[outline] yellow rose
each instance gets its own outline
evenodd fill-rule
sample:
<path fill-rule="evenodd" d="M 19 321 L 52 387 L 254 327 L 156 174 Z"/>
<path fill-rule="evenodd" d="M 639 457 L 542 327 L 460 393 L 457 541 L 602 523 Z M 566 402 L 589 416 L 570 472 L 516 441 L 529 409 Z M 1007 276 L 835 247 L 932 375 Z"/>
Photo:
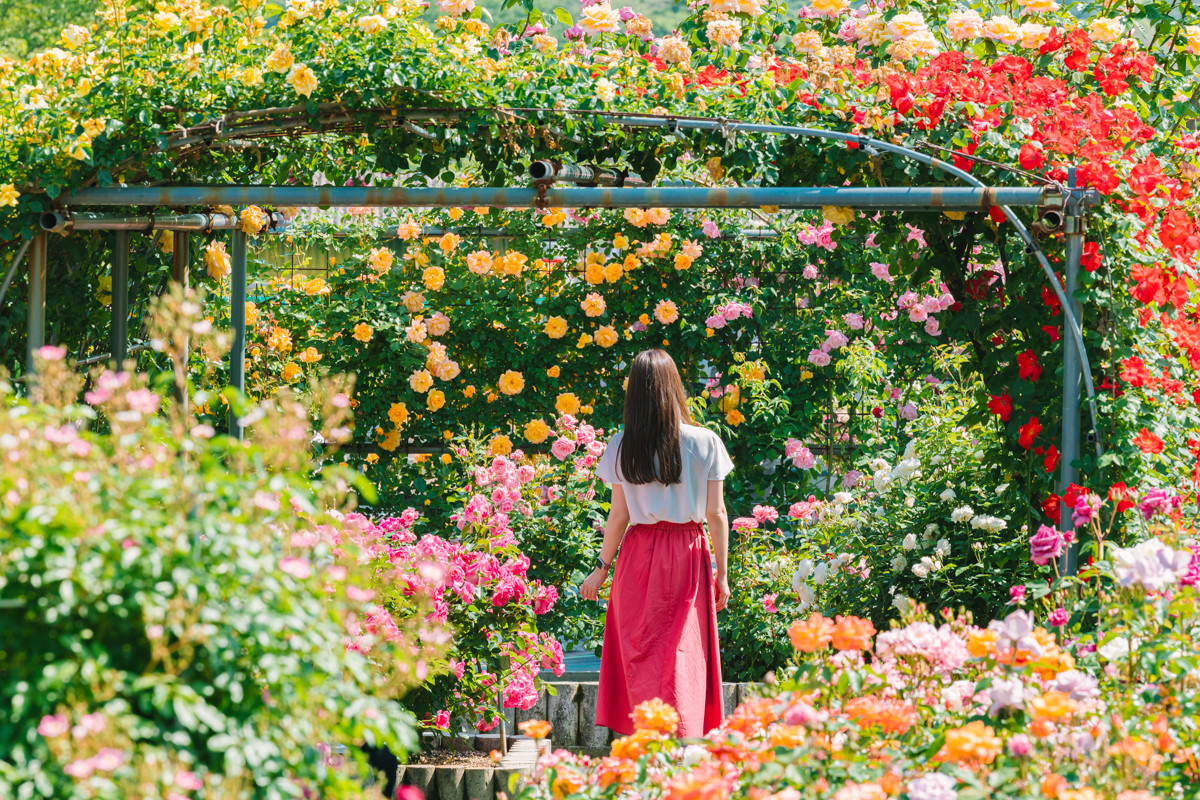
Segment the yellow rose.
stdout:
<path fill-rule="evenodd" d="M 428 290 L 435 291 L 439 290 L 443 287 L 445 280 L 445 274 L 442 268 L 437 266 L 432 266 L 426 268 L 423 272 L 423 280 L 425 285 Z"/>
<path fill-rule="evenodd" d="M 324 295 L 331 293 L 331 288 L 323 278 L 314 278 L 304 284 L 303 289 L 304 293 L 309 296 Z"/>
<path fill-rule="evenodd" d="M 369 342 L 372 337 L 374 331 L 373 327 L 365 323 L 358 323 L 354 329 L 353 338 L 361 342 L 365 343 Z"/>
<path fill-rule="evenodd" d="M 567 323 L 564 318 L 557 316 L 552 316 L 546 322 L 542 331 L 552 339 L 558 339 L 564 337 L 567 331 Z"/>
<path fill-rule="evenodd" d="M 728 424 L 735 427 L 741 424 L 745 419 L 744 415 L 737 409 L 732 409 L 726 413 L 725 417 Z"/>
<path fill-rule="evenodd" d="M 648 326 L 650 323 L 650 317 L 644 313 L 640 315 L 638 319 L 640 323 L 644 326 Z"/>
<path fill-rule="evenodd" d="M 390 452 L 396 450 L 400 443 L 400 433 L 398 429 L 394 428 L 386 434 L 382 442 L 378 445 L 383 449 Z"/>
<path fill-rule="evenodd" d="M 534 444 L 538 444 L 546 440 L 551 435 L 551 429 L 542 419 L 535 419 L 526 424 L 524 431 L 525 438 L 530 442 Z"/>
<path fill-rule="evenodd" d="M 0 185 L 0 206 L 16 206 L 18 202 L 19 194 L 12 183 Z"/>
<path fill-rule="evenodd" d="M 291 382 L 299 377 L 302 373 L 301 367 L 292 362 L 288 362 L 284 367 L 281 374 L 282 380 L 286 382 Z"/>
<path fill-rule="evenodd" d="M 578 413 L 580 409 L 580 402 L 574 393 L 564 393 L 559 395 L 556 400 L 555 407 L 559 414 L 567 414 L 574 415 Z"/>
<path fill-rule="evenodd" d="M 825 17 L 836 17 L 850 5 L 850 0 L 813 0 L 811 7 L 818 15 Z"/>
<path fill-rule="evenodd" d="M 432 411 L 436 411 L 445 405 L 445 395 L 441 390 L 433 389 L 427 394 L 427 407 Z"/>
<path fill-rule="evenodd" d="M 623 234 L 619 233 L 614 236 L 613 243 L 615 249 L 619 250 L 623 250 L 628 248 L 630 244 L 629 239 Z"/>
<path fill-rule="evenodd" d="M 265 65 L 268 70 L 279 73 L 288 73 L 294 63 L 294 57 L 289 48 L 285 45 L 279 45 L 266 60 Z"/>
<path fill-rule="evenodd" d="M 679 319 L 678 309 L 675 303 L 670 300 L 662 300 L 656 306 L 654 310 L 654 316 L 660 323 L 665 325 L 673 323 Z"/>
<path fill-rule="evenodd" d="M 461 242 L 461 238 L 452 232 L 447 232 L 439 239 L 438 244 L 441 250 L 447 255 L 454 251 Z"/>
<path fill-rule="evenodd" d="M 416 371 L 410 375 L 409 382 L 411 388 L 418 393 L 423 393 L 428 391 L 433 385 L 433 376 L 426 370 L 422 369 Z"/>
<path fill-rule="evenodd" d="M 523 390 L 525 383 L 523 376 L 520 372 L 509 370 L 502 374 L 498 381 L 498 387 L 502 393 L 512 396 L 518 394 Z"/>
<path fill-rule="evenodd" d="M 316 76 L 312 69 L 303 64 L 295 64 L 288 73 L 286 80 L 291 85 L 298 95 L 309 97 L 319 84 Z"/>
<path fill-rule="evenodd" d="M 677 271 L 681 271 L 689 269 L 692 265 L 693 259 L 683 253 L 678 253 L 674 258 L 674 266 Z"/>
<path fill-rule="evenodd" d="M 587 283 L 594 285 L 603 283 L 605 279 L 605 269 L 603 264 L 594 262 L 590 262 L 586 265 L 584 276 Z"/>
<path fill-rule="evenodd" d="M 491 252 L 481 250 L 470 253 L 466 259 L 467 267 L 472 273 L 480 275 L 486 275 L 491 271 L 493 263 L 493 258 Z"/>
<path fill-rule="evenodd" d="M 252 327 L 256 324 L 258 317 L 258 311 L 257 304 L 253 302 L 247 302 L 245 305 L 245 322 L 248 327 Z"/>
<path fill-rule="evenodd" d="M 501 434 L 493 437 L 489 445 L 490 452 L 496 456 L 507 456 L 513 451 L 513 444 L 510 438 L 505 435 Z"/>
<path fill-rule="evenodd" d="M 588 294 L 581 303 L 581 307 L 587 317 L 596 317 L 601 315 L 605 312 L 606 306 L 604 298 L 597 293 L 593 292 Z"/>
<path fill-rule="evenodd" d="M 318 363 L 322 358 L 322 356 L 316 348 L 311 346 L 306 348 L 303 352 L 298 355 L 298 360 L 304 363 Z"/>
<path fill-rule="evenodd" d="M 89 41 L 91 37 L 90 30 L 81 26 L 73 24 L 66 26 L 60 35 L 65 47 L 72 49 L 78 48 Z"/>
<path fill-rule="evenodd" d="M 447 453 L 443 453 L 440 460 L 443 465 L 449 465 L 452 461 L 452 457 Z"/>
<path fill-rule="evenodd" d="M 263 74 L 261 70 L 254 67 L 247 67 L 241 71 L 239 78 L 241 83 L 247 87 L 253 87 L 263 84 Z"/>
<path fill-rule="evenodd" d="M 452 221 L 458 221 L 463 216 L 464 212 L 461 208 L 451 208 L 446 212 Z"/>
<path fill-rule="evenodd" d="M 616 262 L 612 262 L 605 266 L 603 272 L 604 278 L 608 283 L 613 283 L 620 279 L 623 273 L 622 265 Z"/>
<path fill-rule="evenodd" d="M 266 214 L 260 207 L 251 205 L 241 211 L 239 218 L 239 228 L 249 236 L 256 236 L 267 226 L 269 219 Z"/>
<path fill-rule="evenodd" d="M 603 326 L 596 330 L 594 339 L 597 344 L 604 348 L 608 348 L 619 342 L 619 337 L 615 329 L 611 326 Z"/>
<path fill-rule="evenodd" d="M 280 327 L 275 327 L 269 333 L 267 339 L 267 344 L 270 349 L 275 350 L 282 353 L 291 351 L 293 346 L 292 339 L 290 332 Z"/>
<path fill-rule="evenodd" d="M 832 224 L 838 226 L 843 226 L 848 224 L 854 219 L 855 213 L 853 209 L 848 207 L 827 206 L 823 206 L 822 211 L 823 217 Z"/>
<path fill-rule="evenodd" d="M 410 291 L 406 291 L 401 297 L 401 301 L 409 312 L 414 314 L 420 312 L 424 307 L 426 303 L 426 299 L 423 294 Z"/>
<path fill-rule="evenodd" d="M 204 260 L 208 275 L 215 280 L 222 281 L 231 274 L 231 258 L 223 241 L 212 241 L 205 248 Z"/>
<path fill-rule="evenodd" d="M 560 368 L 556 365 L 548 368 L 546 372 L 549 377 L 554 378 L 559 377 L 560 373 Z"/>
<path fill-rule="evenodd" d="M 369 267 L 376 272 L 382 275 L 387 273 L 393 265 L 394 261 L 394 253 L 388 248 L 385 247 L 381 248 L 372 248 L 369 254 L 368 261 Z"/>

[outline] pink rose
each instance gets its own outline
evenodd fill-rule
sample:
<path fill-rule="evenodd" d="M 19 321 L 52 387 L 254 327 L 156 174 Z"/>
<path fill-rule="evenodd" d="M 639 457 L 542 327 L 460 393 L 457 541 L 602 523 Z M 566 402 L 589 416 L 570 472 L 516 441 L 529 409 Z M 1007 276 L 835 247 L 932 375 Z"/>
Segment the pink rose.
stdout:
<path fill-rule="evenodd" d="M 890 275 L 888 265 L 880 262 L 871 262 L 870 266 L 873 275 L 878 279 L 886 282 L 890 284 L 894 282 L 894 278 Z"/>
<path fill-rule="evenodd" d="M 777 613 L 775 602 L 778 595 L 777 593 L 765 594 L 763 598 L 764 609 L 769 613 Z"/>
<path fill-rule="evenodd" d="M 565 437 L 558 437 L 551 447 L 551 452 L 554 457 L 560 461 L 564 461 L 566 457 L 575 451 L 576 445 L 574 441 Z"/>
<path fill-rule="evenodd" d="M 66 733 L 70 726 L 68 720 L 65 715 L 61 714 L 43 716 L 36 731 L 45 738 L 54 738 Z"/>
<path fill-rule="evenodd" d="M 831 362 L 831 358 L 828 353 L 818 349 L 812 349 L 809 354 L 807 360 L 811 363 L 818 367 L 823 367 L 829 365 Z"/>
<path fill-rule="evenodd" d="M 449 730 L 450 722 L 450 715 L 449 711 L 444 709 L 437 712 L 435 718 L 435 726 L 440 730 Z"/>
<path fill-rule="evenodd" d="M 720 231 L 716 223 L 710 220 L 705 220 L 702 224 L 701 228 L 703 233 L 709 238 L 714 239 L 720 237 Z"/>
<path fill-rule="evenodd" d="M 311 574 L 311 566 L 307 560 L 296 557 L 285 557 L 278 560 L 278 566 L 280 570 L 298 579 L 307 579 Z"/>

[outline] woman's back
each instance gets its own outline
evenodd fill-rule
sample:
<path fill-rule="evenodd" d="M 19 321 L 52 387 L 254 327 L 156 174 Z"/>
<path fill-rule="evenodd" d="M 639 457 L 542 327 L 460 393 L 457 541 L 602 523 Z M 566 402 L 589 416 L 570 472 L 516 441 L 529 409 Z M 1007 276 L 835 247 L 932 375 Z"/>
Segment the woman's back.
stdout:
<path fill-rule="evenodd" d="M 619 449 L 625 434 L 619 432 L 611 439 L 596 469 L 596 474 L 607 484 L 620 484 L 624 492 L 631 524 L 651 524 L 657 522 L 704 522 L 709 482 L 722 480 L 731 472 L 733 465 L 721 440 L 715 433 L 699 426 L 684 424 L 680 426 L 679 442 L 682 467 L 679 484 L 667 484 L 657 482 L 637 484 L 627 482 L 620 473 Z"/>

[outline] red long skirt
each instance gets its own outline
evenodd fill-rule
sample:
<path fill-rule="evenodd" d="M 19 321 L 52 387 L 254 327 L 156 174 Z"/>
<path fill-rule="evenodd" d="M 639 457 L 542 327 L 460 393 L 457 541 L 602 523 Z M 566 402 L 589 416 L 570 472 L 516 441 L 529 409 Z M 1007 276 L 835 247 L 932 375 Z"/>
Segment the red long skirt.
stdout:
<path fill-rule="evenodd" d="M 724 718 L 715 601 L 715 589 L 708 539 L 700 523 L 661 522 L 650 525 L 634 525 L 626 532 L 617 562 L 607 612 L 599 681 L 596 723 L 624 735 L 633 733 L 633 707 L 645 701 L 659 697 L 680 713 L 680 737 L 699 737 L 718 725 Z"/>

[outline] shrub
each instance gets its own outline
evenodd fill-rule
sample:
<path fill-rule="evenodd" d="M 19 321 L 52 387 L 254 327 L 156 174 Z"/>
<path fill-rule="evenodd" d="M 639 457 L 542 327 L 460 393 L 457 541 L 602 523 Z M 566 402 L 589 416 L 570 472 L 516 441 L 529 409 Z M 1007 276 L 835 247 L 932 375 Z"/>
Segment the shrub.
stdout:
<path fill-rule="evenodd" d="M 440 656 L 433 625 L 420 630 L 375 605 L 353 547 L 337 541 L 322 509 L 345 506 L 351 486 L 365 490 L 361 480 L 342 468 L 314 469 L 305 448 L 312 434 L 301 406 L 285 392 L 246 411 L 251 443 L 240 444 L 193 420 L 179 401 L 164 402 L 142 375 L 104 371 L 93 378 L 83 406 L 74 404 L 82 381 L 67 372 L 62 348 L 46 347 L 28 401 L 17 397 L 8 381 L 0 382 L 0 527 L 5 532 L 0 564 L 0 705 L 9 710 L 0 721 L 0 795 L 13 798 L 166 796 L 283 797 L 310 790 L 328 797 L 360 797 L 360 782 L 325 766 L 329 744 L 385 743 L 400 750 L 415 746 L 414 719 L 393 700 Z M 207 338 L 206 327 L 186 312 L 199 306 L 175 293 L 164 304 L 153 333 L 169 352 L 181 337 Z M 336 440 L 349 402 L 345 393 L 332 393 L 326 406 L 325 437 Z M 419 595 L 408 600 L 413 611 L 429 604 Z"/>

